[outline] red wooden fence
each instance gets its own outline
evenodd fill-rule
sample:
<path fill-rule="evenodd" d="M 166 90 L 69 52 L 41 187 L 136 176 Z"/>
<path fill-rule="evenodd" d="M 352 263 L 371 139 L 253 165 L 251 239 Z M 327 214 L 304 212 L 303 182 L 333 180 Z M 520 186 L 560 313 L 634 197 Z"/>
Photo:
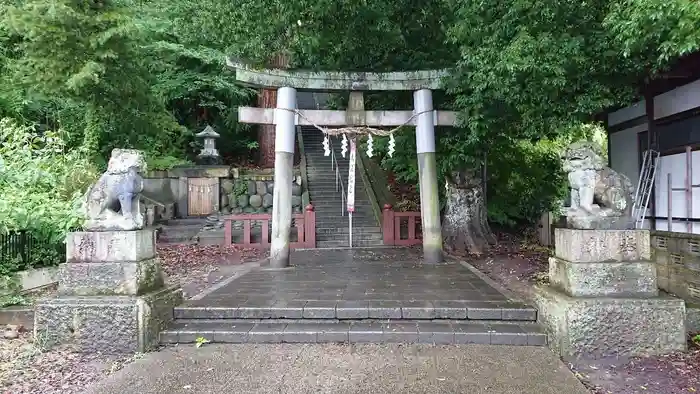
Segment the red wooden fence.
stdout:
<path fill-rule="evenodd" d="M 391 246 L 410 246 L 422 243 L 422 231 L 417 231 L 417 226 L 420 222 L 421 212 L 394 212 L 393 207 L 389 204 L 385 204 L 383 211 L 383 237 L 384 245 Z M 408 232 L 408 237 L 404 239 L 401 238 L 401 223 L 403 218 L 407 218 Z"/>
<path fill-rule="evenodd" d="M 270 246 L 269 231 L 272 215 L 270 214 L 239 214 L 235 215 L 228 215 L 223 217 L 225 224 L 224 245 L 229 246 L 233 245 L 233 237 L 232 221 L 243 221 L 243 242 L 237 244 L 245 247 L 254 248 L 264 248 Z M 316 244 L 315 225 L 316 227 L 316 214 L 313 207 L 310 203 L 305 209 L 304 213 L 292 215 L 295 225 L 297 233 L 297 241 L 289 243 L 291 248 L 315 248 Z M 261 221 L 262 232 L 260 242 L 255 243 L 251 242 L 251 221 Z"/>

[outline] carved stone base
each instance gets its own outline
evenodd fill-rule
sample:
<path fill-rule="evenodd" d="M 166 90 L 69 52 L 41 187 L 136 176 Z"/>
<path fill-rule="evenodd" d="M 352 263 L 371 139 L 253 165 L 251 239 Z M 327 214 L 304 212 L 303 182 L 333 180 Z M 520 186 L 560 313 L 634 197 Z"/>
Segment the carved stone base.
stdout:
<path fill-rule="evenodd" d="M 88 263 L 69 263 L 62 266 L 59 284 L 59 294 L 66 295 L 95 296 L 110 295 L 139 295 L 162 288 L 165 283 L 159 262 L 155 259 L 134 262 L 110 262 Z"/>
<path fill-rule="evenodd" d="M 593 262 L 575 263 L 554 257 L 549 259 L 549 270 L 550 284 L 570 296 L 583 297 L 591 297 L 595 296 L 604 297 L 614 296 L 631 297 L 652 297 L 658 295 L 657 273 L 655 263 L 650 261 L 620 262 L 611 261 L 605 262 Z"/>
<path fill-rule="evenodd" d="M 628 216 L 598 216 L 594 215 L 578 216 L 574 215 L 572 216 L 567 216 L 567 227 L 575 229 L 587 229 L 610 230 L 621 230 L 634 229 L 634 221 Z"/>
<path fill-rule="evenodd" d="M 579 357 L 596 358 L 666 353 L 686 350 L 685 305 L 684 300 L 668 297 L 638 298 L 583 298 L 571 297 L 549 286 L 538 286 L 535 293 L 535 301 L 538 307 L 540 321 L 545 327 L 550 337 L 550 346 L 564 358 L 574 358 Z"/>
<path fill-rule="evenodd" d="M 63 344 L 73 345 L 77 351 L 88 353 L 96 352 L 118 354 L 151 351 L 158 343 L 159 333 L 173 318 L 173 308 L 182 302 L 182 292 L 179 287 L 173 286 L 141 296 L 116 296 L 94 297 L 60 296 L 41 300 L 36 306 L 35 312 L 34 329 L 35 340 L 48 346 Z"/>
<path fill-rule="evenodd" d="M 556 228 L 555 233 L 555 249 L 557 257 L 574 263 L 616 261 L 620 262 L 647 261 L 651 260 L 650 235 L 649 230 L 596 230 L 564 229 Z"/>
<path fill-rule="evenodd" d="M 73 263 L 122 262 L 136 262 L 155 258 L 156 252 L 156 240 L 154 231 L 150 229 L 131 231 L 106 231 L 72 232 L 67 235 L 67 263 Z"/>

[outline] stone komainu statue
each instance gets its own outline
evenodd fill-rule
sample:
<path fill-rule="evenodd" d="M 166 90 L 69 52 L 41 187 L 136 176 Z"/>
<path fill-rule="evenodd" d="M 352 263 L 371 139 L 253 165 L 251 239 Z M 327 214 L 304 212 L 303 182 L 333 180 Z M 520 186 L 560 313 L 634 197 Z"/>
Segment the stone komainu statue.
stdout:
<path fill-rule="evenodd" d="M 85 230 L 94 231 L 136 230 L 144 228 L 144 216 L 141 210 L 139 195 L 143 189 L 143 179 L 141 174 L 147 170 L 143 152 L 129 149 L 113 149 L 107 170 L 94 185 L 89 188 L 86 194 L 85 211 L 87 218 L 84 226 Z"/>
<path fill-rule="evenodd" d="M 598 147 L 593 143 L 586 141 L 581 141 L 572 144 L 565 150 L 563 168 L 567 173 L 571 191 L 571 206 L 566 214 L 568 227 L 580 229 L 629 229 L 634 228 L 634 222 L 631 215 L 632 211 L 634 188 L 628 177 L 613 170 L 605 165 L 603 158 Z"/>

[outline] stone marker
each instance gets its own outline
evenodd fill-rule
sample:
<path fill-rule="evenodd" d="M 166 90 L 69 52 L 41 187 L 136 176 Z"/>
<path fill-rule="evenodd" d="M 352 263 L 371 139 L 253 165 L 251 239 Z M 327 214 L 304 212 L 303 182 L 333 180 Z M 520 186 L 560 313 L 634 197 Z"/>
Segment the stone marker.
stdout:
<path fill-rule="evenodd" d="M 142 212 L 124 205 L 117 211 L 108 210 L 104 202 L 116 196 L 119 201 L 138 201 L 138 193 L 142 188 L 142 178 L 131 176 L 133 188 L 123 188 L 110 171 L 117 167 L 128 168 L 132 175 L 145 171 L 142 152 L 114 149 L 107 172 L 87 195 L 87 218 L 85 226 L 91 231 L 71 232 L 67 237 L 67 262 L 62 268 L 57 295 L 38 301 L 35 310 L 34 336 L 49 346 L 68 342 L 81 352 L 124 353 L 144 352 L 153 349 L 158 343 L 158 334 L 173 318 L 173 307 L 182 302 L 182 292 L 179 286 L 166 286 L 156 253 L 154 230 L 143 228 Z M 104 192 L 94 193 L 99 186 Z"/>
<path fill-rule="evenodd" d="M 631 190 L 621 175 L 612 181 L 609 169 L 605 168 L 581 175 L 580 168 L 599 166 L 571 162 L 598 160 L 586 149 L 579 149 L 576 154 L 567 155 L 570 185 L 578 191 L 572 191 L 572 208 L 568 211 L 567 229 L 555 228 L 555 256 L 549 260 L 550 285 L 536 287 L 535 297 L 539 310 L 539 318 L 550 335 L 550 345 L 565 358 L 587 357 L 596 358 L 666 353 L 686 349 L 685 304 L 683 300 L 659 294 L 655 264 L 651 259 L 650 234 L 648 230 L 622 229 L 631 223 Z M 593 201 L 609 205 L 597 207 Z M 606 197 L 601 198 L 598 193 L 605 193 Z"/>

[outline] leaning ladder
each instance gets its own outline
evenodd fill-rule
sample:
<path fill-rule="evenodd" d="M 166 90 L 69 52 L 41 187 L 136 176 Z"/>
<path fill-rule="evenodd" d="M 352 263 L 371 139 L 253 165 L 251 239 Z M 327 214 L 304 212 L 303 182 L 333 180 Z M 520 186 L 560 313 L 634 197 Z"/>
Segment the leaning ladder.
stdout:
<path fill-rule="evenodd" d="M 647 210 L 651 193 L 654 183 L 658 162 L 660 155 L 658 151 L 650 149 L 644 152 L 642 167 L 635 195 L 632 213 L 635 220 L 635 228 L 642 228 L 647 212 Z"/>

